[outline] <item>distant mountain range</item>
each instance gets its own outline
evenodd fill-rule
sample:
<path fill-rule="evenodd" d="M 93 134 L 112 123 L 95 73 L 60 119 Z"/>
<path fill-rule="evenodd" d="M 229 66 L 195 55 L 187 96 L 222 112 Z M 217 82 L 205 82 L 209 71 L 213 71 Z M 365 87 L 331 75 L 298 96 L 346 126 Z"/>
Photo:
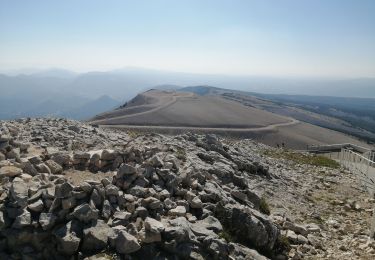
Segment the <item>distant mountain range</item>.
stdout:
<path fill-rule="evenodd" d="M 47 70 L 38 70 L 32 69 L 9 71 L 0 75 L 0 119 L 5 119 L 30 116 L 60 116 L 81 119 L 89 118 L 101 112 L 110 110 L 142 92 L 155 86 L 159 89 L 177 89 L 181 86 L 202 85 L 213 85 L 221 88 L 234 89 L 269 94 L 285 94 L 354 97 L 368 97 L 375 98 L 375 78 L 342 80 L 306 79 L 294 79 L 263 77 L 234 76 L 199 74 L 162 71 L 146 69 L 130 68 L 101 72 L 76 73 L 71 71 L 55 68 Z"/>

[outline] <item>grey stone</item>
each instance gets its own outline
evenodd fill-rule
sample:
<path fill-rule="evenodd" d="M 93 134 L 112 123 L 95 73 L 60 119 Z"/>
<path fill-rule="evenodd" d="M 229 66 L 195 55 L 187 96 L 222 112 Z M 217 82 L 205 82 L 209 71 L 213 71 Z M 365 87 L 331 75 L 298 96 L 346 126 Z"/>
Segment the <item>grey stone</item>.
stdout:
<path fill-rule="evenodd" d="M 146 208 L 144 207 L 137 207 L 134 214 L 136 215 L 134 216 L 138 216 L 142 218 L 143 219 L 144 219 L 148 216 L 148 212 Z"/>
<path fill-rule="evenodd" d="M 159 221 L 155 219 L 148 217 L 147 217 L 144 222 L 145 230 L 148 231 L 155 233 L 161 232 L 164 231 L 165 228 L 163 224 Z"/>
<path fill-rule="evenodd" d="M 16 217 L 15 221 L 13 223 L 12 227 L 18 229 L 25 228 L 23 227 L 30 226 L 31 224 L 31 213 L 26 210 L 24 210 L 22 214 Z"/>
<path fill-rule="evenodd" d="M 53 160 L 47 160 L 45 163 L 48 167 L 50 170 L 52 174 L 61 174 L 63 170 L 62 166 L 61 166 Z"/>
<path fill-rule="evenodd" d="M 199 197 L 198 198 L 197 196 L 193 198 L 190 202 L 190 207 L 193 208 L 202 208 L 203 203 L 202 202 Z"/>
<path fill-rule="evenodd" d="M 225 223 L 227 229 L 233 230 L 235 232 L 237 240 L 252 244 L 256 248 L 266 248 L 269 250 L 273 249 L 280 232 L 276 226 L 271 222 L 267 216 L 262 214 L 257 211 L 251 209 L 251 208 L 236 204 L 230 204 L 218 203 L 215 209 L 215 215 L 221 222 Z"/>
<path fill-rule="evenodd" d="M 41 212 L 43 210 L 44 206 L 43 201 L 40 199 L 38 200 L 37 201 L 33 203 L 28 205 L 28 207 L 31 211 L 36 212 Z"/>
<path fill-rule="evenodd" d="M 137 169 L 134 167 L 128 164 L 123 164 L 119 169 L 116 176 L 117 178 L 121 178 L 125 175 L 132 175 L 137 173 Z"/>
<path fill-rule="evenodd" d="M 101 160 L 111 161 L 116 159 L 117 155 L 117 153 L 113 151 L 107 150 L 103 150 L 101 156 Z"/>
<path fill-rule="evenodd" d="M 2 161 L 6 159 L 5 155 L 1 152 L 0 153 L 0 161 Z"/>
<path fill-rule="evenodd" d="M 199 224 L 210 230 L 212 230 L 217 233 L 222 231 L 223 229 L 222 225 L 218 219 L 212 216 L 209 216 L 204 219 L 199 221 Z"/>
<path fill-rule="evenodd" d="M 0 168 L 0 179 L 6 177 L 16 177 L 21 175 L 23 171 L 21 171 L 23 170 L 14 166 L 5 166 Z"/>
<path fill-rule="evenodd" d="M 61 200 L 61 204 L 63 209 L 65 210 L 70 209 L 76 206 L 76 199 L 73 195 L 72 197 L 69 197 Z"/>
<path fill-rule="evenodd" d="M 129 254 L 138 251 L 141 247 L 138 242 L 136 238 L 130 234 L 123 230 L 122 230 L 120 231 L 119 231 L 115 240 L 115 243 L 116 251 L 121 254 Z"/>
<path fill-rule="evenodd" d="M 161 159 L 158 155 L 154 155 L 150 160 L 151 165 L 154 167 L 162 167 L 163 165 L 163 161 Z"/>
<path fill-rule="evenodd" d="M 0 230 L 4 228 L 6 224 L 3 211 L 0 211 Z"/>
<path fill-rule="evenodd" d="M 185 216 L 186 212 L 186 208 L 183 206 L 177 206 L 176 208 L 169 210 L 169 214 L 173 216 Z"/>
<path fill-rule="evenodd" d="M 89 183 L 85 182 L 82 182 L 79 187 L 80 189 L 87 193 L 90 193 L 91 192 L 93 188 L 92 187 Z"/>
<path fill-rule="evenodd" d="M 107 200 L 105 200 L 103 204 L 102 213 L 102 217 L 107 220 L 111 215 L 112 207 L 109 201 Z"/>
<path fill-rule="evenodd" d="M 288 222 L 290 221 L 285 221 L 283 227 L 285 229 L 291 230 L 298 234 L 300 234 L 304 236 L 307 236 L 309 232 L 304 226 L 296 224 L 297 223 Z"/>
<path fill-rule="evenodd" d="M 90 206 L 89 204 L 85 203 L 86 204 L 82 204 L 76 207 L 72 213 L 73 216 L 79 220 L 85 223 L 89 223 L 91 221 L 97 220 L 98 218 L 98 210 Z"/>
<path fill-rule="evenodd" d="M 47 230 L 52 228 L 54 226 L 57 219 L 57 217 L 52 213 L 41 213 L 39 217 L 39 222 L 43 230 Z"/>
<path fill-rule="evenodd" d="M 73 221 L 70 221 L 65 225 L 57 229 L 54 233 L 55 236 L 57 240 L 57 251 L 65 255 L 70 256 L 78 252 L 79 245 L 81 240 L 78 236 L 79 230 L 79 224 Z"/>
<path fill-rule="evenodd" d="M 37 164 L 36 167 L 37 171 L 40 173 L 44 173 L 51 174 L 51 171 L 48 166 L 44 163 L 39 163 L 41 164 Z"/>
<path fill-rule="evenodd" d="M 32 163 L 28 160 L 21 162 L 21 166 L 24 172 L 30 174 L 32 176 L 34 176 L 39 173 L 38 172 Z"/>
<path fill-rule="evenodd" d="M 91 194 L 90 201 L 98 208 L 100 208 L 102 206 L 103 200 L 104 199 L 101 195 L 97 188 L 94 188 Z"/>
<path fill-rule="evenodd" d="M 112 184 L 110 184 L 106 186 L 105 189 L 106 196 L 118 196 L 119 192 L 119 188 L 116 186 Z"/>
<path fill-rule="evenodd" d="M 61 166 L 66 167 L 70 166 L 72 162 L 72 159 L 70 155 L 66 153 L 56 153 L 58 154 L 54 154 L 51 159 L 57 163 Z"/>
<path fill-rule="evenodd" d="M 100 251 L 106 248 L 108 242 L 108 238 L 111 236 L 112 230 L 104 221 L 100 220 L 98 220 L 95 224 L 94 226 L 87 228 L 83 230 L 84 236 L 83 240 L 82 249 L 85 252 L 95 252 Z"/>
<path fill-rule="evenodd" d="M 17 177 L 13 179 L 13 180 L 10 191 L 10 197 L 16 202 L 18 206 L 23 207 L 24 207 L 27 205 L 28 195 L 28 187 L 26 183 L 20 178 Z"/>
<path fill-rule="evenodd" d="M 72 192 L 74 187 L 68 182 L 64 182 L 64 183 L 56 185 L 55 188 L 55 197 L 58 198 L 67 198 L 71 196 L 71 192 Z"/>

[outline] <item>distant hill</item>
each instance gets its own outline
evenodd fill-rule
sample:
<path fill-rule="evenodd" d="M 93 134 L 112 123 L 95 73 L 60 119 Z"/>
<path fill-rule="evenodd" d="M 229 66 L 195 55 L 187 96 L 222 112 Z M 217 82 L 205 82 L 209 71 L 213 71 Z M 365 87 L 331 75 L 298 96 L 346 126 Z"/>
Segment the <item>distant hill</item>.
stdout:
<path fill-rule="evenodd" d="M 134 98 L 116 109 L 100 114 L 89 120 L 91 124 L 122 128 L 151 131 L 158 131 L 166 133 L 183 133 L 187 131 L 215 133 L 236 136 L 251 138 L 273 146 L 284 143 L 288 148 L 299 149 L 305 149 L 306 145 L 317 144 L 352 143 L 366 146 L 367 144 L 357 139 L 356 136 L 369 141 L 375 137 L 375 133 L 359 128 L 340 118 L 317 113 L 282 102 L 270 100 L 263 97 L 258 97 L 251 93 L 247 92 L 207 86 L 191 86 L 177 90 L 165 91 L 152 89 L 139 94 Z"/>
<path fill-rule="evenodd" d="M 277 94 L 265 94 L 212 87 L 208 86 L 183 87 L 179 90 L 191 92 L 201 95 L 220 95 L 228 99 L 237 101 L 248 106 L 254 107 L 281 115 L 292 117 L 301 121 L 350 134 L 371 142 L 375 142 L 375 98 L 369 98 L 341 97 L 319 96 L 293 95 Z"/>
<path fill-rule="evenodd" d="M 98 124 L 114 124 L 160 126 L 195 127 L 230 128 L 239 128 L 262 127 L 272 124 L 287 123 L 290 119 L 270 113 L 266 111 L 244 106 L 242 104 L 225 99 L 219 96 L 199 96 L 189 93 L 183 92 L 151 90 L 140 94 L 119 109 L 102 114 L 92 119 L 93 123 Z"/>
<path fill-rule="evenodd" d="M 64 116 L 69 117 L 67 118 L 80 119 L 78 120 L 88 119 L 102 112 L 114 109 L 119 106 L 121 102 L 110 97 L 106 95 L 104 95 L 93 101 L 90 101 L 75 109 L 73 109 L 69 111 L 64 112 Z"/>

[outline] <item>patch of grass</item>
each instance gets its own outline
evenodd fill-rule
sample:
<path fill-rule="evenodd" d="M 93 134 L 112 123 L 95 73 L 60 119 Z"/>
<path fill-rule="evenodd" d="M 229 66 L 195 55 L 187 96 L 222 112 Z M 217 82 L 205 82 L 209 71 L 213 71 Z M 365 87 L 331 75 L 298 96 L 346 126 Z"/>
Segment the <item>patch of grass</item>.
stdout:
<path fill-rule="evenodd" d="M 265 198 L 263 196 L 260 201 L 260 207 L 259 205 L 260 212 L 264 213 L 262 214 L 270 215 L 271 211 L 270 213 L 270 208 Z"/>
<path fill-rule="evenodd" d="M 305 154 L 287 150 L 282 150 L 278 151 L 272 150 L 264 150 L 263 154 L 270 157 L 280 159 L 284 159 L 292 161 L 296 163 L 302 164 L 306 164 L 316 166 L 320 166 L 332 168 L 339 168 L 340 164 L 337 162 L 329 158 L 323 156 L 317 155 Z"/>
<path fill-rule="evenodd" d="M 141 134 L 138 132 L 133 130 L 129 130 L 128 132 L 127 130 L 127 134 L 132 138 L 136 138 Z"/>
<path fill-rule="evenodd" d="M 228 243 L 231 242 L 233 242 L 233 239 L 229 232 L 228 232 L 225 230 L 222 231 L 218 234 L 219 238 L 225 239 Z"/>
<path fill-rule="evenodd" d="M 179 159 L 183 161 L 186 161 L 186 151 L 182 148 L 178 147 L 176 153 L 176 157 Z"/>
<path fill-rule="evenodd" d="M 291 248 L 290 242 L 289 241 L 287 237 L 283 235 L 280 235 L 278 238 L 277 243 L 277 247 L 280 253 L 281 252 L 288 252 Z"/>

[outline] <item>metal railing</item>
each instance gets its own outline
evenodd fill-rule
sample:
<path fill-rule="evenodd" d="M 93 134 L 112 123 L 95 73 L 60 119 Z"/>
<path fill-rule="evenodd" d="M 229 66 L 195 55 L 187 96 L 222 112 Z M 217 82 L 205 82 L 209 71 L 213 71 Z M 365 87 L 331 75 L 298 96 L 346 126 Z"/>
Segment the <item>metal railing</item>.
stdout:
<path fill-rule="evenodd" d="M 307 147 L 307 151 L 310 152 L 326 152 L 337 151 L 341 151 L 342 148 L 352 149 L 352 150 L 363 154 L 367 153 L 372 154 L 374 154 L 374 150 L 361 146 L 349 143 L 343 143 L 341 144 L 319 145 L 308 145 Z"/>
<path fill-rule="evenodd" d="M 371 160 L 372 158 L 372 153 L 368 154 L 361 154 L 357 153 L 350 149 L 342 148 L 340 156 L 340 164 L 355 175 L 361 186 L 362 187 L 369 192 L 371 197 L 373 197 L 375 192 L 375 162 Z"/>
<path fill-rule="evenodd" d="M 342 148 L 340 156 L 340 164 L 345 168 L 355 175 L 358 181 L 360 186 L 370 194 L 371 198 L 374 198 L 375 190 L 375 171 L 374 152 L 370 151 L 363 154 L 360 154 L 350 149 Z M 375 231 L 375 208 L 373 211 L 371 223 L 370 237 L 374 239 Z"/>
<path fill-rule="evenodd" d="M 329 156 L 331 158 L 335 157 L 336 160 L 339 160 L 341 165 L 353 174 L 354 174 L 360 186 L 367 192 L 368 192 L 371 198 L 374 198 L 375 192 L 375 150 L 360 146 L 348 143 L 343 144 L 323 145 L 313 145 L 307 146 L 307 151 L 313 153 L 322 153 Z M 375 237 L 375 208 L 372 215 L 370 233 L 370 237 L 373 238 Z"/>

